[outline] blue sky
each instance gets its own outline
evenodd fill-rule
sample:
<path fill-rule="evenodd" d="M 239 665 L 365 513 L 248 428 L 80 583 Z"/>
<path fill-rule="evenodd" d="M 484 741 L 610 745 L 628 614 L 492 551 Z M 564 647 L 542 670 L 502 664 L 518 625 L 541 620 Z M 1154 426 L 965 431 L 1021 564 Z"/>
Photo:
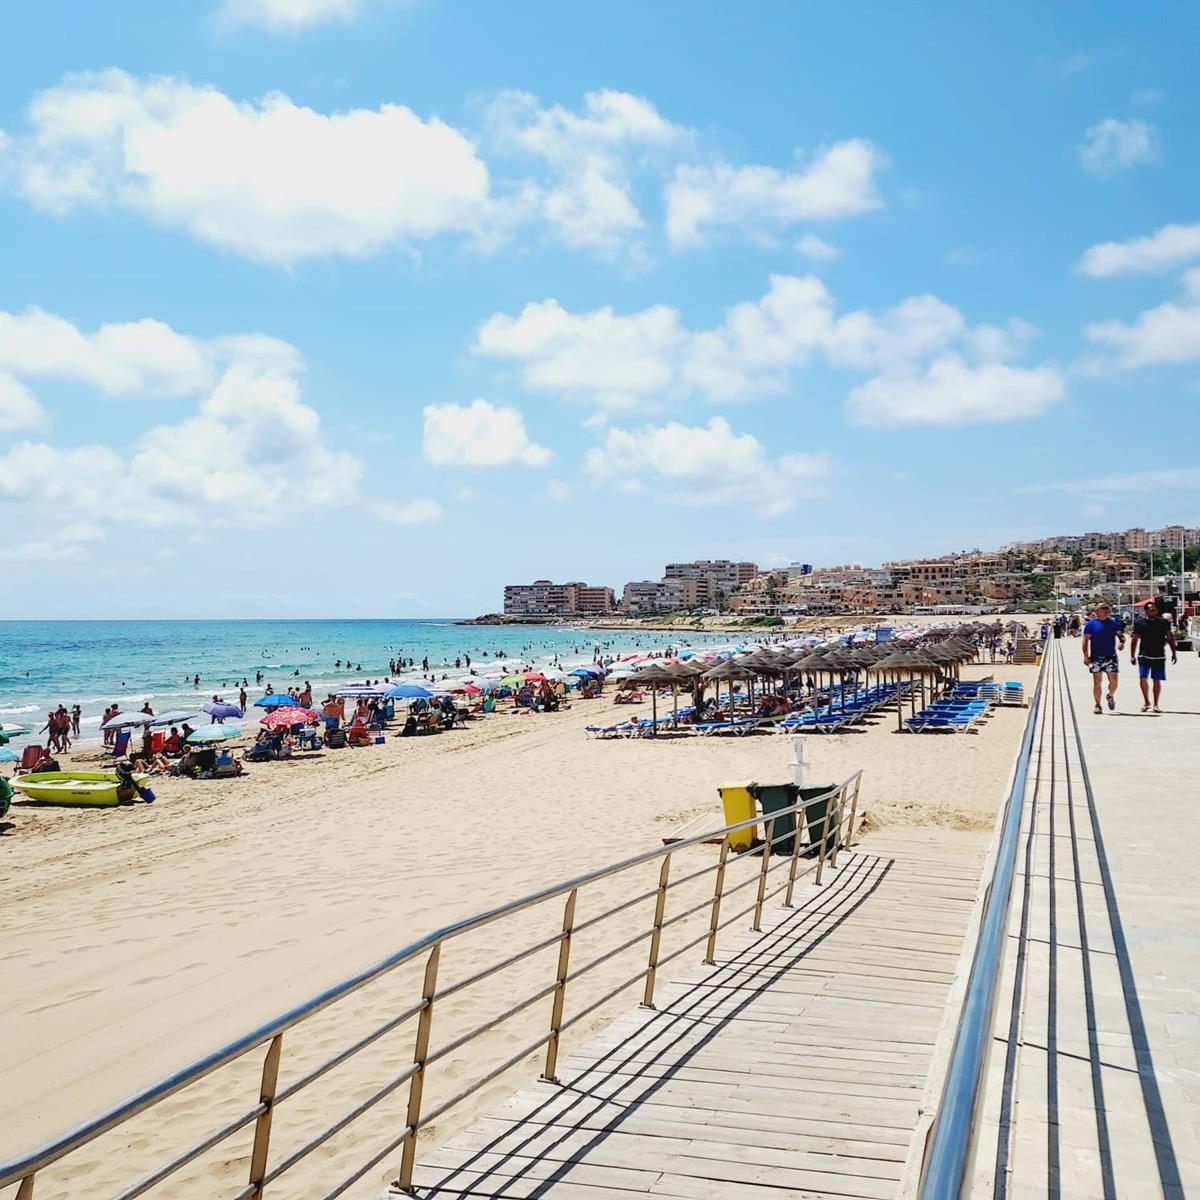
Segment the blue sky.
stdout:
<path fill-rule="evenodd" d="M 697 556 L 835 562 L 940 552 L 1061 531 L 1198 520 L 1194 439 L 1200 335 L 1200 229 L 1194 5 L 1051 5 L 468 5 L 429 0 L 205 0 L 101 6 L 60 1 L 11 11 L 0 50 L 0 494 L 8 554 L 0 617 L 457 615 L 497 608 L 503 583 L 546 575 L 614 585 L 659 574 L 665 560 Z"/>

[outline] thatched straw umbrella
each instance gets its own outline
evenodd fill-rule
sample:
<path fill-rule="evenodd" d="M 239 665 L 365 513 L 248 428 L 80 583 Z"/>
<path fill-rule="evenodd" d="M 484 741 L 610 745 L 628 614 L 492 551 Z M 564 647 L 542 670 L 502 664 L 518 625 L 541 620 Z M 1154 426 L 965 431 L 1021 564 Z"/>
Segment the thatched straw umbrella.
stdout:
<path fill-rule="evenodd" d="M 717 684 L 717 695 L 719 703 L 720 681 L 730 681 L 730 713 L 732 717 L 734 696 L 733 685 L 733 680 L 752 680 L 755 668 L 735 659 L 727 659 L 706 671 L 702 677 L 706 680 L 714 680 Z"/>
<path fill-rule="evenodd" d="M 652 736 L 657 736 L 657 687 L 661 684 L 675 684 L 679 677 L 676 672 L 662 664 L 652 664 L 621 682 L 621 688 L 630 688 L 646 685 L 650 685 L 652 702 Z"/>
<path fill-rule="evenodd" d="M 931 673 L 935 668 L 934 664 L 927 659 L 914 648 L 903 648 L 878 661 L 875 669 L 894 672 L 899 683 L 899 672 L 903 671 L 923 675 Z M 903 696 L 897 691 L 897 730 L 903 732 Z"/>

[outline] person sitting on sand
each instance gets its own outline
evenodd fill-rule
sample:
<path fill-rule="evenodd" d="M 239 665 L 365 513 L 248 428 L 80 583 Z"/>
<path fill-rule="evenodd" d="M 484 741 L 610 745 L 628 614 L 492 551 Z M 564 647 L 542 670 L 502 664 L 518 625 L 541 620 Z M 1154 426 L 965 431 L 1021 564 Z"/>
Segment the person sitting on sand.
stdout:
<path fill-rule="evenodd" d="M 32 773 L 59 772 L 61 768 L 57 759 L 52 756 L 49 752 L 45 752 L 37 761 L 32 768 Z"/>
<path fill-rule="evenodd" d="M 168 756 L 176 756 L 182 752 L 183 744 L 183 740 L 177 727 L 172 725 L 163 746 L 163 752 Z"/>
<path fill-rule="evenodd" d="M 138 771 L 148 774 L 166 774 L 171 772 L 173 764 L 163 755 L 151 754 L 147 756 L 140 756 L 133 764 Z"/>
<path fill-rule="evenodd" d="M 186 744 L 191 735 L 194 731 L 192 727 L 185 721 L 181 724 L 181 733 L 182 741 Z"/>

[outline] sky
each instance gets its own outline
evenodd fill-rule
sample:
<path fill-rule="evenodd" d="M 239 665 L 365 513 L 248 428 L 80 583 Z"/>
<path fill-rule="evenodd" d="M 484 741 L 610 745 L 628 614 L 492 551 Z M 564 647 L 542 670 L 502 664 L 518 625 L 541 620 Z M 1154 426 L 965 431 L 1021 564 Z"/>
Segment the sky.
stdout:
<path fill-rule="evenodd" d="M 1193 65 L 1200 10 L 1188 3 L 837 4 L 472 4 L 430 0 L 119 0 L 109 5 L 51 0 L 8 8 L 0 44 L 0 512 L 6 540 L 0 618 L 458 616 L 499 609 L 503 584 L 545 577 L 610 585 L 659 576 L 666 561 L 699 557 L 836 563 L 948 552 L 1055 533 L 1200 521 L 1196 431 L 1200 350 L 1200 85 Z"/>

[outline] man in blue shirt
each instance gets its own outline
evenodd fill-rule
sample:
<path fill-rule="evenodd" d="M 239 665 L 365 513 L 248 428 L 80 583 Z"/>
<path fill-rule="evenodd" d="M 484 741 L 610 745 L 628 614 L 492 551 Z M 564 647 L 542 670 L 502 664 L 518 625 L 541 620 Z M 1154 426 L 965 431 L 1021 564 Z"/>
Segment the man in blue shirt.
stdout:
<path fill-rule="evenodd" d="M 1102 675 L 1106 674 L 1108 681 L 1107 704 L 1110 711 L 1115 709 L 1115 693 L 1118 681 L 1119 662 L 1118 647 L 1123 650 L 1125 642 L 1123 625 L 1111 616 L 1109 606 L 1103 602 L 1096 605 L 1093 616 L 1084 626 L 1082 643 L 1083 657 L 1093 678 L 1094 713 L 1102 713 L 1101 700 Z"/>

